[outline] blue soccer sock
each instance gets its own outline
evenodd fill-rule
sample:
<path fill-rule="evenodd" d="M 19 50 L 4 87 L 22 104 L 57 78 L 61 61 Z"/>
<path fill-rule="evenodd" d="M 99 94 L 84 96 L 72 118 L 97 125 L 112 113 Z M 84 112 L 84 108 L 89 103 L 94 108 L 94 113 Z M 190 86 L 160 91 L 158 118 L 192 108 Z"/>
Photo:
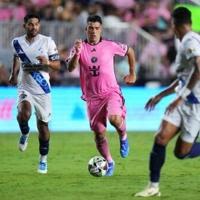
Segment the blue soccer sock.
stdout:
<path fill-rule="evenodd" d="M 28 122 L 24 121 L 22 122 L 20 122 L 19 125 L 20 129 L 22 134 L 24 135 L 28 134 L 30 129 L 28 125 Z"/>
<path fill-rule="evenodd" d="M 194 158 L 200 156 L 200 143 L 196 142 L 195 142 L 192 147 L 188 155 L 186 156 L 189 158 Z"/>
<path fill-rule="evenodd" d="M 47 155 L 49 151 L 49 140 L 46 141 L 39 139 L 39 151 L 42 156 Z"/>
<path fill-rule="evenodd" d="M 153 182 L 159 182 L 160 176 L 160 172 L 163 165 L 165 161 L 166 150 L 166 146 L 160 145 L 156 143 L 154 143 L 151 154 L 150 155 L 149 167 L 150 173 L 150 181 Z"/>

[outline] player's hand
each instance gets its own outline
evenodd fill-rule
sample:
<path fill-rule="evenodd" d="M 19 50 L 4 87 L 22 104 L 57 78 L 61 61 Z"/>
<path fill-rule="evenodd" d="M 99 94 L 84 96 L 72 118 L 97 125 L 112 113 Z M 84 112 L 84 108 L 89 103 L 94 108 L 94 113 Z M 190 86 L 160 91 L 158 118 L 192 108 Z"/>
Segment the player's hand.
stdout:
<path fill-rule="evenodd" d="M 49 65 L 49 61 L 46 57 L 41 55 L 42 56 L 38 56 L 36 57 L 40 63 L 40 64 L 45 65 Z"/>
<path fill-rule="evenodd" d="M 128 85 L 134 84 L 136 80 L 136 73 L 132 74 L 134 75 L 130 74 L 124 77 L 124 82 Z"/>
<path fill-rule="evenodd" d="M 183 103 L 183 99 L 180 97 L 179 97 L 176 99 L 171 103 L 169 105 L 166 109 L 165 113 L 169 113 L 173 112 L 173 111 L 176 107 L 182 103 Z"/>
<path fill-rule="evenodd" d="M 82 48 L 82 40 L 81 39 L 77 39 L 74 44 L 75 54 L 75 55 L 79 56 L 81 52 Z"/>
<path fill-rule="evenodd" d="M 9 78 L 9 82 L 10 84 L 15 86 L 17 84 L 17 80 L 16 75 L 15 77 L 12 73 Z"/>
<path fill-rule="evenodd" d="M 157 103 L 161 100 L 161 96 L 159 95 L 157 95 L 149 99 L 145 106 L 145 109 L 148 111 L 152 111 L 155 107 Z"/>

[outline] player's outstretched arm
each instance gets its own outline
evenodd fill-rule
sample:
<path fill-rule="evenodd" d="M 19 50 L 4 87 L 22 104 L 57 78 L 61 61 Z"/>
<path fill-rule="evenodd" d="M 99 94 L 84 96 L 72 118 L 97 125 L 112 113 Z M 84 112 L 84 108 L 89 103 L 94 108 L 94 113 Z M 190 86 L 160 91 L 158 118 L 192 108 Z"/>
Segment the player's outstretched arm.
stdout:
<path fill-rule="evenodd" d="M 71 72 L 79 65 L 79 60 L 82 48 L 82 41 L 83 40 L 79 39 L 75 41 L 74 46 L 71 53 L 70 57 L 67 59 L 67 63 L 68 71 Z"/>
<path fill-rule="evenodd" d="M 170 95 L 170 94 L 174 93 L 175 89 L 178 85 L 178 80 L 175 80 L 171 85 L 156 95 L 155 96 L 150 98 L 147 102 L 145 106 L 145 109 L 149 111 L 152 111 L 159 102 L 160 100 L 166 96 Z"/>
<path fill-rule="evenodd" d="M 198 56 L 191 59 L 192 64 L 194 64 L 195 68 L 185 86 L 177 93 L 178 97 L 171 103 L 169 105 L 166 110 L 166 112 L 172 112 L 178 105 L 182 103 L 182 101 L 186 99 L 188 95 L 190 95 L 191 92 L 193 88 L 196 84 L 197 82 L 200 78 L 200 56 Z"/>
<path fill-rule="evenodd" d="M 127 53 L 129 68 L 129 75 L 125 76 L 124 78 L 124 82 L 129 85 L 132 84 L 134 84 L 136 80 L 135 65 L 136 61 L 135 60 L 135 54 L 133 48 L 129 47 Z"/>
<path fill-rule="evenodd" d="M 9 79 L 9 83 L 12 85 L 16 85 L 17 83 L 17 74 L 19 67 L 20 64 L 19 59 L 18 57 L 14 55 L 13 58 L 13 62 L 11 70 L 11 73 Z"/>

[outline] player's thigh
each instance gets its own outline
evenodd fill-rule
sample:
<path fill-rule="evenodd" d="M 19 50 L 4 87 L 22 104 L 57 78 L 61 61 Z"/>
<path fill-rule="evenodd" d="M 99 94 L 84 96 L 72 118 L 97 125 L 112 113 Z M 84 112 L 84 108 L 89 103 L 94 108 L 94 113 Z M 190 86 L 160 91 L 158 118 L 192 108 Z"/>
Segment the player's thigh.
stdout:
<path fill-rule="evenodd" d="M 181 123 L 181 114 L 178 107 L 174 109 L 173 112 L 167 112 L 165 113 L 162 121 L 156 136 L 156 140 L 158 144 L 159 143 L 165 145 L 179 132 Z"/>
<path fill-rule="evenodd" d="M 106 122 L 107 118 L 106 103 L 107 100 L 105 99 L 101 99 L 97 100 L 87 101 L 87 108 L 89 120 L 91 129 L 96 133 L 103 133 L 105 131 L 107 123 Z"/>
<path fill-rule="evenodd" d="M 18 93 L 17 104 L 18 114 L 18 118 L 24 118 L 24 120 L 29 119 L 31 115 L 32 99 L 32 98 L 31 94 L 26 91 L 22 90 L 24 91 L 19 91 Z"/>
<path fill-rule="evenodd" d="M 168 143 L 179 131 L 180 130 L 179 127 L 178 127 L 170 122 L 165 120 L 162 120 L 162 121 L 158 130 L 156 134 L 155 139 L 157 143 L 163 145 L 167 145 Z"/>
<path fill-rule="evenodd" d="M 107 111 L 109 120 L 112 116 L 115 118 L 119 119 L 120 117 L 125 118 L 126 114 L 125 100 L 124 99 L 122 95 L 116 92 L 112 92 L 114 93 L 110 94 L 107 104 Z"/>
<path fill-rule="evenodd" d="M 51 98 L 51 94 L 43 94 L 41 95 L 35 95 L 33 96 L 34 102 L 34 106 L 36 114 L 37 119 L 44 122 L 48 123 L 50 121 L 52 112 Z"/>

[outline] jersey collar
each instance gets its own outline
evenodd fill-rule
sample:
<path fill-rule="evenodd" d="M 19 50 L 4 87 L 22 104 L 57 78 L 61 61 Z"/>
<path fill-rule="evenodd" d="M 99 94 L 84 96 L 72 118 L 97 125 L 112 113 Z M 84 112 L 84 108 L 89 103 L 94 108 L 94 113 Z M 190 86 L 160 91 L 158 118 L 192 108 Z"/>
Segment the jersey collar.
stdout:
<path fill-rule="evenodd" d="M 101 36 L 100 39 L 98 43 L 94 44 L 94 45 L 89 43 L 87 39 L 84 40 L 84 42 L 89 44 L 90 45 L 94 46 L 100 43 L 100 41 L 101 43 L 103 39 L 102 38 Z"/>

